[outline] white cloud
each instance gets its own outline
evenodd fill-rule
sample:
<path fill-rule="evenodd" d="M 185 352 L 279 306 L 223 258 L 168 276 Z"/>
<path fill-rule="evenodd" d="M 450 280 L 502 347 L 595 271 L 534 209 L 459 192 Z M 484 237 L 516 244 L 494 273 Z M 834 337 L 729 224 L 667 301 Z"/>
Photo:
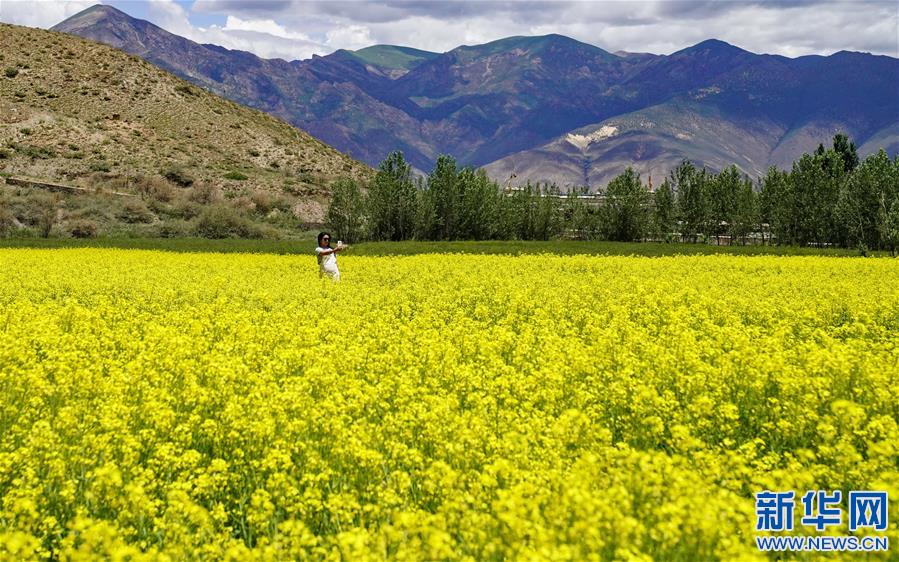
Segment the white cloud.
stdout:
<path fill-rule="evenodd" d="M 250 31 L 282 38 L 303 40 L 308 41 L 309 37 L 304 34 L 291 32 L 271 19 L 261 20 L 244 20 L 238 17 L 229 15 L 227 17 L 226 24 L 222 30 L 226 32 L 233 31 Z"/>
<path fill-rule="evenodd" d="M 147 19 L 153 23 L 172 33 L 196 40 L 196 34 L 198 30 L 190 23 L 188 14 L 183 7 L 172 0 L 148 0 Z"/>
<path fill-rule="evenodd" d="M 149 0 L 148 4 L 147 19 L 166 30 L 200 43 L 210 43 L 233 49 L 251 52 L 265 58 L 281 58 L 286 60 L 305 59 L 315 54 L 323 55 L 332 52 L 334 48 L 313 40 L 303 33 L 291 31 L 271 19 L 244 19 L 234 16 L 227 16 L 224 26 L 212 25 L 204 28 L 192 24 L 187 11 L 173 0 Z"/>
<path fill-rule="evenodd" d="M 142 0 L 148 19 L 174 33 L 199 42 L 254 52 L 260 56 L 294 59 L 326 54 L 340 48 L 356 49 L 378 43 L 396 44 L 443 52 L 464 44 L 477 44 L 513 35 L 563 34 L 611 51 L 622 50 L 667 54 L 710 38 L 718 38 L 756 53 L 774 53 L 793 57 L 808 54 L 827 54 L 846 49 L 899 56 L 899 4 L 894 0 L 773 0 L 719 1 L 701 0 L 583 1 L 477 0 L 471 1 L 397 0 L 195 0 L 189 11 L 173 0 Z M 27 2 L 22 0 L 0 0 L 0 20 L 47 28 L 93 3 L 89 0 Z M 223 24 L 201 27 L 191 23 L 191 15 L 209 20 L 218 18 Z"/>
<path fill-rule="evenodd" d="M 40 1 L 26 0 L 0 0 L 0 21 L 32 27 L 48 28 L 73 15 L 97 3 L 95 0 L 44 0 Z"/>
<path fill-rule="evenodd" d="M 251 30 L 232 29 L 228 30 L 217 26 L 211 26 L 210 28 L 200 31 L 201 35 L 195 40 L 199 42 L 216 44 L 231 49 L 236 49 L 251 52 L 265 58 L 281 58 L 287 60 L 308 59 L 314 54 L 325 54 L 335 50 L 314 41 L 299 39 L 291 39 Z"/>
<path fill-rule="evenodd" d="M 449 50 L 461 44 L 493 40 L 510 35 L 561 33 L 606 49 L 670 53 L 709 38 L 719 38 L 752 51 L 797 56 L 807 54 L 828 54 L 840 50 L 858 50 L 899 56 L 899 4 L 894 0 L 646 0 L 635 1 L 605 0 L 580 1 L 570 0 L 531 1 L 521 0 L 196 0 L 193 10 L 209 14 L 241 14 L 245 18 L 267 18 L 290 30 L 300 29 L 330 46 L 341 47 L 339 32 L 327 40 L 329 31 L 359 25 L 367 27 L 373 42 L 395 43 L 438 51 Z"/>
<path fill-rule="evenodd" d="M 327 32 L 325 44 L 334 48 L 341 48 L 354 50 L 373 45 L 377 42 L 372 38 L 370 29 L 366 26 L 353 24 L 343 27 L 336 28 Z"/>

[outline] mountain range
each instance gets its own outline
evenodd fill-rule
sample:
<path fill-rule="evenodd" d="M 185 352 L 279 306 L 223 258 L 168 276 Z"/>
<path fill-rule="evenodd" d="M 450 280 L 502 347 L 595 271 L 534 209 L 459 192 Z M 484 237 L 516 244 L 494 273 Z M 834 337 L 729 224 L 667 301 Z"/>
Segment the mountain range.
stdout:
<path fill-rule="evenodd" d="M 143 58 L 214 93 L 282 118 L 357 159 L 374 166 L 392 150 L 401 150 L 418 170 L 429 171 L 440 154 L 450 154 L 463 164 L 482 166 L 500 182 L 553 181 L 563 187 L 599 188 L 628 165 L 657 179 L 684 158 L 717 170 L 734 163 L 750 176 L 760 175 L 771 165 L 783 167 L 842 130 L 856 142 L 862 155 L 884 148 L 892 155 L 899 153 L 899 59 L 854 52 L 793 58 L 752 53 L 721 41 L 711 39 L 669 55 L 613 52 L 563 36 L 513 37 L 438 53 L 398 46 L 378 45 L 354 51 L 344 50 L 300 61 L 261 58 L 249 53 L 193 42 L 107 6 L 96 5 L 58 24 L 53 29 L 102 42 Z"/>

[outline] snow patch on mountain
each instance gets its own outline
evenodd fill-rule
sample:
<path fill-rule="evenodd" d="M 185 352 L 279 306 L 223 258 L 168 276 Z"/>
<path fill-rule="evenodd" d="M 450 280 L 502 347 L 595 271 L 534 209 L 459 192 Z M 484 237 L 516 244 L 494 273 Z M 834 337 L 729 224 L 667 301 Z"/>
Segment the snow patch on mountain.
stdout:
<path fill-rule="evenodd" d="M 614 136 L 619 132 L 617 126 L 605 125 L 592 133 L 585 135 L 570 133 L 565 137 L 566 141 L 584 151 L 590 144 Z"/>

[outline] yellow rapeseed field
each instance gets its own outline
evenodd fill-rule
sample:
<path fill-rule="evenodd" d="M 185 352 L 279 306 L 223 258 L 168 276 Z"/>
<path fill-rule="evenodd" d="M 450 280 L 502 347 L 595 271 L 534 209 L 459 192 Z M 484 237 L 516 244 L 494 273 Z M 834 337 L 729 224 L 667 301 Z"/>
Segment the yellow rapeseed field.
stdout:
<path fill-rule="evenodd" d="M 753 544 L 756 490 L 864 489 L 889 491 L 891 552 L 853 559 L 890 559 L 899 538 L 899 260 L 814 257 L 638 257 L 437 255 L 341 258 L 342 283 L 319 280 L 315 258 L 310 256 L 232 255 L 84 249 L 0 251 L 0 559 L 117 560 L 595 560 L 648 561 L 765 560 Z"/>

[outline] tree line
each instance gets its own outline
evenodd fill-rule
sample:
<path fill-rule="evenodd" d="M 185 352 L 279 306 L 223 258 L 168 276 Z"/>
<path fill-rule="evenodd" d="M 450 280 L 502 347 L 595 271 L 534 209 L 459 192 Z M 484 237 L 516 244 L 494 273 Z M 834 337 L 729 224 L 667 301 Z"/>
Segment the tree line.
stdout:
<path fill-rule="evenodd" d="M 675 168 L 654 192 L 650 192 L 633 169 L 629 167 L 592 198 L 576 188 L 564 196 L 555 185 L 533 184 L 504 190 L 481 169 L 459 166 L 451 156 L 440 156 L 428 177 L 416 177 L 400 151 L 391 153 L 379 166 L 373 178 L 365 185 L 346 178 L 335 183 L 326 222 L 335 235 L 346 240 L 474 240 L 497 239 L 546 240 L 562 237 L 625 241 L 653 240 L 703 242 L 715 238 L 720 243 L 758 242 L 797 245 L 836 246 L 896 250 L 899 246 L 899 156 L 892 161 L 883 150 L 860 161 L 853 143 L 844 134 L 837 134 L 830 149 L 820 145 L 814 153 L 801 156 L 788 172 L 772 167 L 765 176 L 754 181 L 733 166 L 717 173 L 685 161 Z"/>

